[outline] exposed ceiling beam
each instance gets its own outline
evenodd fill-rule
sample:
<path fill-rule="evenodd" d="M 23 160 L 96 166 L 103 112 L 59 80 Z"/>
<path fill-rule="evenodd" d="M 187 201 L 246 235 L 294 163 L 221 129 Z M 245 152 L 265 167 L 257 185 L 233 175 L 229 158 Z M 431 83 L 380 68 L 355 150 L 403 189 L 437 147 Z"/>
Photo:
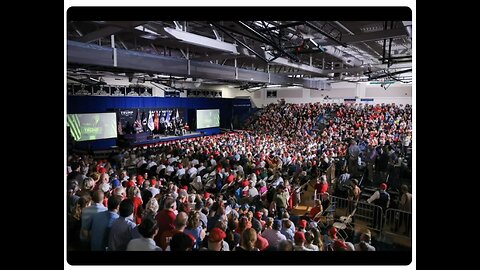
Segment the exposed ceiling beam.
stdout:
<path fill-rule="evenodd" d="M 292 23 L 287 23 L 279 25 L 273 27 L 269 27 L 258 31 L 263 32 L 273 30 L 287 28 L 294 26 L 302 25 L 305 23 L 303 22 L 294 22 Z"/>
<path fill-rule="evenodd" d="M 181 42 L 197 46 L 205 47 L 211 49 L 223 51 L 228 52 L 235 54 L 239 54 L 237 50 L 237 45 L 210 38 L 195 34 L 174 29 L 173 28 L 165 27 L 164 30 L 167 34 L 181 41 Z"/>
<path fill-rule="evenodd" d="M 114 34 L 123 30 L 123 28 L 115 26 L 108 26 L 93 32 L 91 32 L 77 39 L 76 40 L 80 42 L 84 42 L 86 43 L 94 41 L 100 38 L 108 36 Z"/>
<path fill-rule="evenodd" d="M 238 68 L 236 73 L 235 67 L 221 65 L 192 60 L 177 58 L 119 49 L 116 50 L 117 56 L 117 66 L 114 68 L 112 57 L 113 53 L 113 49 L 92 44 L 88 44 L 71 41 L 67 41 L 67 60 L 68 64 L 79 64 L 119 70 L 129 70 L 173 75 L 235 82 L 253 82 L 279 84 L 286 84 L 292 80 L 284 75 L 275 75 L 264 72 Z M 190 73 L 187 68 L 189 62 L 190 64 Z"/>
<path fill-rule="evenodd" d="M 342 38 L 342 42 L 344 42 L 348 44 L 352 44 L 361 42 L 374 41 L 384 39 L 395 38 L 405 36 L 409 35 L 408 34 L 405 29 L 390 29 L 386 30 L 380 31 L 375 32 L 360 34 L 344 36 Z"/>
<path fill-rule="evenodd" d="M 84 35 L 84 36 L 78 38 L 76 41 L 88 43 L 96 40 L 119 32 L 125 29 L 133 28 L 139 25 L 145 24 L 147 22 L 143 21 L 135 21 L 131 22 L 111 22 L 112 25 L 107 26 L 97 30 Z"/>
<path fill-rule="evenodd" d="M 253 55 L 249 55 L 243 54 L 236 55 L 228 53 L 222 53 L 218 54 L 208 55 L 196 57 L 192 58 L 192 60 L 205 61 L 224 60 L 239 58 L 249 58 L 254 57 Z"/>
<path fill-rule="evenodd" d="M 253 34 L 261 39 L 262 41 L 271 46 L 282 54 L 297 62 L 299 61 L 298 57 L 295 56 L 287 52 L 273 41 L 269 39 L 261 33 L 251 27 L 245 23 L 241 21 L 238 21 L 237 24 L 241 26 L 245 29 L 249 31 Z"/>
<path fill-rule="evenodd" d="M 324 70 L 308 65 L 299 63 L 295 63 L 290 61 L 286 58 L 279 57 L 270 61 L 270 64 L 278 64 L 283 66 L 292 67 L 305 71 L 315 74 L 325 76 L 326 76 L 333 71 L 328 71 Z M 274 57 L 270 55 L 268 55 L 267 59 L 272 58 Z"/>
<path fill-rule="evenodd" d="M 263 56 L 258 53 L 253 49 L 245 43 L 238 39 L 236 37 L 221 26 L 218 24 L 214 22 L 211 22 L 214 26 L 223 32 L 239 44 L 241 45 L 260 59 L 264 61 L 265 62 L 269 62 Z"/>
<path fill-rule="evenodd" d="M 343 40 L 341 41 L 336 38 L 332 36 L 316 25 L 311 22 L 307 21 L 305 21 L 305 25 L 306 25 L 311 28 L 315 30 L 328 38 L 337 44 L 343 46 L 343 47 L 347 47 L 347 45 Z"/>
<path fill-rule="evenodd" d="M 386 77 L 390 77 L 396 75 L 410 72 L 413 70 L 411 69 L 405 69 L 407 70 L 403 70 L 390 73 L 380 75 L 372 77 L 371 78 L 372 80 Z"/>

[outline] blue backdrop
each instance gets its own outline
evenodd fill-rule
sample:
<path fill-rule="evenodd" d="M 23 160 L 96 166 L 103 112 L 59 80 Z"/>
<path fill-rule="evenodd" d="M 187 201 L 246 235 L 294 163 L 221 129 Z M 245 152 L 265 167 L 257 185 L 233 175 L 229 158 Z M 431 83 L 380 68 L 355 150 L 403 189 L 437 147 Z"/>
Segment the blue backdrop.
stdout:
<path fill-rule="evenodd" d="M 237 122 L 244 119 L 252 112 L 251 103 L 249 99 L 231 99 L 209 98 L 184 98 L 144 97 L 117 97 L 79 96 L 67 96 L 67 113 L 93 113 L 110 112 L 116 109 L 153 108 L 185 108 L 186 110 L 207 109 L 220 109 L 220 127 L 228 129 L 232 128 L 232 121 Z M 107 139 L 103 140 L 84 142 L 77 142 L 76 147 L 84 149 L 107 149 L 116 144 L 116 139 Z M 218 133 L 218 129 L 206 129 L 202 130 L 207 134 Z M 186 120 L 188 123 L 188 113 L 185 113 Z M 235 129 L 239 126 L 234 125 Z"/>

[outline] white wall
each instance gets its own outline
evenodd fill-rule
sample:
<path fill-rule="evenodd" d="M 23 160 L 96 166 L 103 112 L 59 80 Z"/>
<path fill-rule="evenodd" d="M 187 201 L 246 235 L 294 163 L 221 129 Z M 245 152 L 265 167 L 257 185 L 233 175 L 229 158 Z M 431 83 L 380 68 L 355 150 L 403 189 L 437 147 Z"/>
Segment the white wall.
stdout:
<path fill-rule="evenodd" d="M 249 97 L 255 107 L 261 107 L 271 103 L 275 103 L 282 98 L 288 103 L 303 103 L 326 102 L 343 102 L 342 98 L 374 98 L 374 104 L 380 103 L 412 104 L 412 84 L 392 84 L 389 88 L 385 89 L 379 85 L 371 85 L 367 83 L 356 83 L 340 82 L 331 84 L 331 89 L 327 90 L 319 90 L 307 89 L 300 87 L 288 87 L 266 88 L 252 92 L 241 90 L 234 86 L 225 86 L 202 84 L 198 89 L 213 90 L 222 90 L 222 98 L 232 98 Z M 111 77 L 104 77 L 105 83 L 115 85 L 130 85 L 128 77 L 120 76 L 113 76 Z M 153 96 L 160 97 L 164 97 L 164 91 L 160 88 L 148 82 L 139 85 L 144 85 L 153 89 Z M 267 98 L 265 92 L 269 90 L 277 90 L 277 98 Z M 181 97 L 186 97 L 186 92 L 180 94 Z M 326 100 L 327 95 L 330 99 Z"/>
<path fill-rule="evenodd" d="M 392 85 L 386 91 L 378 85 L 371 85 L 364 83 L 353 83 L 341 82 L 332 84 L 331 90 L 321 90 L 305 89 L 301 87 L 295 88 L 271 88 L 263 89 L 251 94 L 251 98 L 254 106 L 261 107 L 271 103 L 276 103 L 279 99 L 284 98 L 287 103 L 304 103 L 327 102 L 343 102 L 343 98 L 357 98 L 357 102 L 362 102 L 358 99 L 365 98 L 374 98 L 373 104 L 387 103 L 406 104 L 412 104 L 412 85 Z M 277 98 L 266 98 L 266 90 L 277 90 Z M 324 99 L 327 95 L 330 99 Z"/>
<path fill-rule="evenodd" d="M 391 96 L 400 97 L 411 97 L 412 95 L 412 89 L 411 85 L 397 84 L 392 84 L 386 89 L 385 89 L 380 85 L 368 85 L 366 88 L 365 96 L 368 97 L 393 97 Z"/>

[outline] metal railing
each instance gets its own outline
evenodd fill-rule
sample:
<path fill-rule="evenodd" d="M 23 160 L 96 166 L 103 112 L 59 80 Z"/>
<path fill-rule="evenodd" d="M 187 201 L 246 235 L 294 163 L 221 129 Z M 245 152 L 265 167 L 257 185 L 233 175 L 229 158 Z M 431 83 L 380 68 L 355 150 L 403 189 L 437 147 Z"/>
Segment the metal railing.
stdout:
<path fill-rule="evenodd" d="M 404 211 L 397 209 L 393 209 L 391 208 L 386 210 L 382 233 L 387 234 L 391 234 L 402 237 L 411 238 L 412 228 L 412 213 Z"/>
<path fill-rule="evenodd" d="M 352 214 L 356 208 L 355 214 L 351 216 L 351 219 L 348 219 L 352 225 L 358 224 L 371 230 L 376 231 L 380 233 L 382 231 L 384 214 L 383 209 L 379 206 L 365 202 L 349 200 L 348 199 L 334 196 L 330 196 L 330 201 L 336 205 L 335 210 L 334 217 L 341 219 L 341 217 L 347 217 Z"/>
<path fill-rule="evenodd" d="M 353 228 L 357 226 L 367 228 L 373 231 L 377 232 L 377 239 L 386 239 L 385 237 L 393 236 L 408 239 L 410 239 L 412 235 L 412 213 L 404 211 L 398 209 L 390 208 L 385 211 L 379 206 L 365 202 L 349 200 L 346 198 L 328 195 L 331 207 L 324 209 L 324 218 L 321 220 L 324 226 L 332 225 L 338 227 L 348 227 Z M 325 199 L 325 197 L 319 196 L 319 199 Z"/>

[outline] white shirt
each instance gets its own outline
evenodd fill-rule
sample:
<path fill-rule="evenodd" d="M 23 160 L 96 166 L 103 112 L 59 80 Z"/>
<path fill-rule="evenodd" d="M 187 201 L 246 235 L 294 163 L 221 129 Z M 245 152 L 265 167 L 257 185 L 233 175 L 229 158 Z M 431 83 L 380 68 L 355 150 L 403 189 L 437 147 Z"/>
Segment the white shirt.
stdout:
<path fill-rule="evenodd" d="M 161 192 L 160 191 L 158 188 L 153 187 L 149 187 L 148 190 L 152 193 L 152 197 L 154 197 Z"/>
<path fill-rule="evenodd" d="M 173 166 L 169 165 L 168 165 L 165 170 L 165 174 L 170 175 L 173 171 L 174 173 L 174 169 Z"/>
<path fill-rule="evenodd" d="M 149 163 L 148 164 L 146 168 L 148 171 L 152 166 L 156 166 L 158 164 L 156 162 L 152 161 Z"/>
<path fill-rule="evenodd" d="M 254 197 L 259 194 L 258 190 L 254 187 L 250 188 L 248 193 L 250 197 Z"/>
<path fill-rule="evenodd" d="M 182 169 L 178 169 L 176 174 L 177 176 L 181 176 L 184 175 L 186 170 L 183 168 Z"/>
<path fill-rule="evenodd" d="M 197 173 L 197 168 L 193 167 L 189 169 L 188 172 L 188 173 L 190 176 Z"/>
<path fill-rule="evenodd" d="M 163 164 L 160 164 L 157 168 L 157 174 L 159 174 L 161 170 L 166 168 L 167 167 Z"/>
<path fill-rule="evenodd" d="M 140 237 L 142 238 L 133 239 L 128 243 L 126 251 L 161 251 L 160 247 L 157 246 L 155 242 L 152 238 L 148 238 Z"/>
<path fill-rule="evenodd" d="M 141 160 L 137 163 L 137 168 L 141 167 L 142 165 L 148 163 L 143 159 Z"/>
<path fill-rule="evenodd" d="M 308 249 L 310 249 L 314 251 L 319 251 L 319 247 L 316 245 L 311 244 L 304 246 Z"/>

